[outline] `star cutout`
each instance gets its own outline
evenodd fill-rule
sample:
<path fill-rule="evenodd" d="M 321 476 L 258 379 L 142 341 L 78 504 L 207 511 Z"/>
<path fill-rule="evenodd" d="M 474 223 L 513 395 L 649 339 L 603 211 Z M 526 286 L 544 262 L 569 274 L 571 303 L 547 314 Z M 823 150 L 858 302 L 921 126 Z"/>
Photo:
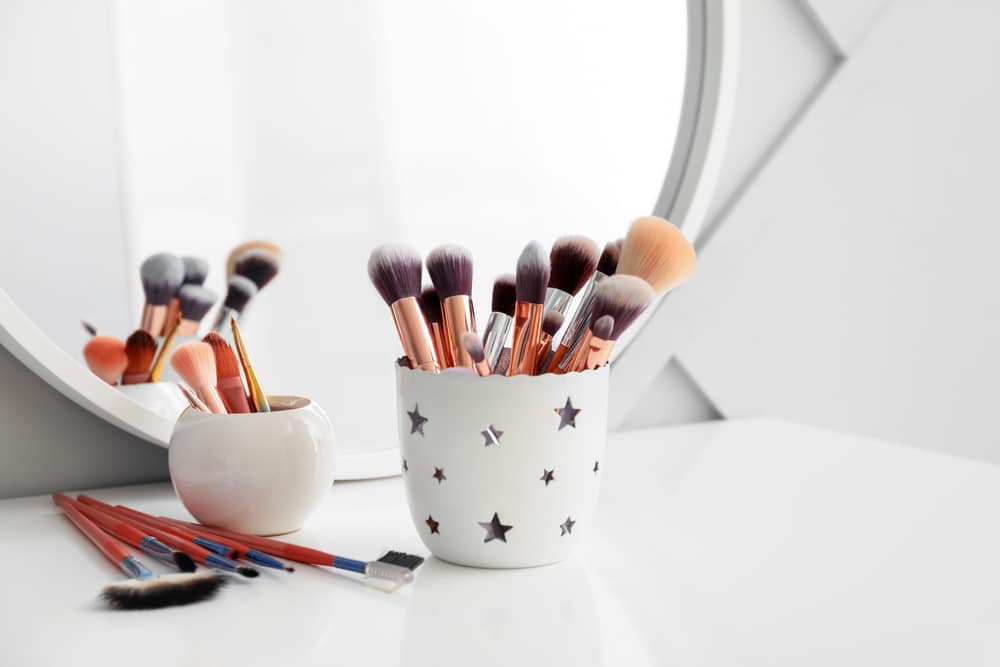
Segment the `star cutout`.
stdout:
<path fill-rule="evenodd" d="M 566 521 L 560 525 L 561 532 L 561 536 L 565 536 L 567 534 L 571 534 L 574 526 L 576 522 L 569 517 L 567 517 Z"/>
<path fill-rule="evenodd" d="M 593 469 L 593 473 L 596 475 L 599 470 L 599 462 L 600 461 L 596 460 L 595 461 Z"/>
<path fill-rule="evenodd" d="M 442 481 L 447 479 L 442 468 L 435 467 L 435 471 L 432 476 L 434 478 L 439 482 L 439 486 Z"/>
<path fill-rule="evenodd" d="M 557 430 L 561 430 L 568 425 L 576 429 L 575 418 L 581 410 L 573 407 L 570 397 L 567 397 L 566 405 L 562 408 L 555 408 L 554 410 L 556 414 L 560 416 L 560 423 Z"/>
<path fill-rule="evenodd" d="M 495 445 L 499 446 L 501 443 L 500 439 L 504 432 L 497 429 L 491 424 L 486 430 L 481 431 L 481 435 L 485 438 L 485 446 Z"/>
<path fill-rule="evenodd" d="M 421 415 L 419 414 L 419 405 L 415 404 L 414 410 L 407 412 L 411 420 L 411 434 L 418 433 L 424 438 L 424 424 L 429 420 Z"/>
<path fill-rule="evenodd" d="M 430 514 L 424 522 L 428 525 L 431 534 L 439 534 L 439 522 L 433 519 L 433 518 Z"/>
<path fill-rule="evenodd" d="M 408 470 L 408 464 L 406 459 L 402 457 L 402 469 L 404 474 L 409 471 Z"/>
<path fill-rule="evenodd" d="M 551 481 L 554 481 L 554 470 L 543 469 L 543 476 L 539 479 L 544 482 L 547 487 Z"/>
<path fill-rule="evenodd" d="M 498 539 L 506 543 L 506 533 L 512 529 L 513 525 L 505 525 L 501 523 L 496 512 L 495 512 L 490 522 L 478 522 L 481 527 L 487 532 L 483 543 L 487 543 L 495 539 Z"/>

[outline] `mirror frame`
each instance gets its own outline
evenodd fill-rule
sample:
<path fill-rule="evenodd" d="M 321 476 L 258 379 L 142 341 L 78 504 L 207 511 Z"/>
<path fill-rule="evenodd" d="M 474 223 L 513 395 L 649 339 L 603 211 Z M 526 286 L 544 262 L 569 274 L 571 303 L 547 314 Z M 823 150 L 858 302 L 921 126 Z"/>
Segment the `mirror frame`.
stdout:
<path fill-rule="evenodd" d="M 734 94 L 738 55 L 738 4 L 733 0 L 687 0 L 688 20 L 688 42 L 685 89 L 680 119 L 667 173 L 653 213 L 677 223 L 692 241 L 697 241 L 720 168 L 727 138 Z M 166 448 L 174 426 L 169 420 L 143 407 L 95 376 L 82 364 L 59 347 L 24 314 L 4 291 L 0 288 L 0 344 L 30 370 L 66 397 L 100 418 L 137 437 Z M 398 451 L 394 448 L 342 457 L 338 464 L 338 479 L 360 479 L 398 474 Z M 624 351 L 649 330 L 649 323 L 663 314 L 662 302 Z M 628 383 L 628 368 L 615 363 L 611 367 L 617 381 Z M 644 358 L 644 364 L 665 363 L 670 360 Z M 621 412 L 631 406 L 617 406 L 616 411 Z"/>

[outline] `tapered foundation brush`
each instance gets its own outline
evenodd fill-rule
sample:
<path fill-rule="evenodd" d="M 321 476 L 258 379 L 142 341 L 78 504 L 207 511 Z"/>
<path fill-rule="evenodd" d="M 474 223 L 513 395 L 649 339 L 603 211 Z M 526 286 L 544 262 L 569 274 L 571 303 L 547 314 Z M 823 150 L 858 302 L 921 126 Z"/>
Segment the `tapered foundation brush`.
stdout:
<path fill-rule="evenodd" d="M 435 352 L 439 360 L 445 359 L 445 355 L 443 321 L 443 317 L 440 299 L 436 289 L 431 286 L 424 286 L 419 300 L 420 305 L 434 342 Z"/>
<path fill-rule="evenodd" d="M 128 576 L 128 580 L 106 587 L 101 594 L 111 607 L 121 609 L 148 609 L 190 604 L 211 598 L 225 585 L 226 579 L 220 575 L 209 573 L 181 573 L 165 575 L 158 577 L 114 538 L 106 533 L 83 514 L 69 497 L 61 494 L 53 494 L 53 499 L 67 517 L 105 556 Z"/>
<path fill-rule="evenodd" d="M 83 355 L 89 369 L 100 378 L 109 384 L 116 385 L 120 377 L 129 365 L 129 359 L 126 352 L 126 343 L 114 337 L 99 334 L 93 336 L 88 340 L 83 349 Z"/>
<path fill-rule="evenodd" d="M 140 329 L 129 336 L 126 341 L 125 348 L 128 364 L 123 372 L 121 380 L 122 385 L 142 383 L 149 381 L 149 372 L 156 354 L 157 346 L 155 339 L 144 330 Z"/>
<path fill-rule="evenodd" d="M 596 290 L 593 307 L 594 324 L 589 327 L 583 342 L 569 364 L 569 370 L 597 369 L 607 363 L 616 341 L 649 305 L 655 296 L 653 288 L 642 279 L 634 276 L 617 274 L 603 281 Z M 607 316 L 613 317 L 613 328 L 608 332 L 603 326 L 599 332 L 596 325 Z"/>
<path fill-rule="evenodd" d="M 250 413 L 251 409 L 240 373 L 240 365 L 232 348 L 225 339 L 215 332 L 211 332 L 204 337 L 203 341 L 211 346 L 215 357 L 216 373 L 216 387 L 224 402 L 229 413 Z"/>
<path fill-rule="evenodd" d="M 147 258 L 140 267 L 140 275 L 145 295 L 145 303 L 142 314 L 140 327 L 154 337 L 161 336 L 167 323 L 167 313 L 169 305 L 183 282 L 185 274 L 184 264 L 180 258 L 168 253 L 158 253 Z"/>
<path fill-rule="evenodd" d="M 256 294 L 258 290 L 257 285 L 249 278 L 239 275 L 234 275 L 229 278 L 226 296 L 223 304 L 211 329 L 219 334 L 223 332 L 231 317 L 239 318 L 247 304 Z"/>
<path fill-rule="evenodd" d="M 519 257 L 515 276 L 517 300 L 515 306 L 514 327 L 510 366 L 507 375 L 534 374 L 536 356 L 541 334 L 541 325 L 544 314 L 544 303 L 546 291 L 550 276 L 550 260 L 544 249 L 539 243 L 532 241 L 525 248 Z"/>
<path fill-rule="evenodd" d="M 506 373 L 506 369 L 499 368 L 499 364 L 505 348 L 509 350 L 508 343 L 514 324 L 514 313 L 516 301 L 516 283 L 514 274 L 502 274 L 495 279 L 492 294 L 492 311 L 487 322 L 483 338 L 483 345 L 487 362 L 494 373 Z"/>
<path fill-rule="evenodd" d="M 227 410 L 216 389 L 217 380 L 214 353 L 210 344 L 198 341 L 190 341 L 177 346 L 170 358 L 171 366 L 208 408 L 210 412 L 218 414 L 226 414 Z"/>
<path fill-rule="evenodd" d="M 409 246 L 402 244 L 385 244 L 374 249 L 368 260 L 368 275 L 376 290 L 390 308 L 404 354 L 412 368 L 437 372 L 440 368 L 431 333 L 420 307 L 422 263 L 419 254 Z"/>
<path fill-rule="evenodd" d="M 444 339 L 444 365 L 473 368 L 474 364 L 469 354 L 460 341 L 463 334 L 476 332 L 476 322 L 471 298 L 473 278 L 473 259 L 470 251 L 462 246 L 450 244 L 436 248 L 429 253 L 426 260 L 427 270 L 440 299 L 443 319 Z"/>
<path fill-rule="evenodd" d="M 201 321 L 208 312 L 216 303 L 217 297 L 215 292 L 201 285 L 184 285 L 179 289 L 178 294 L 180 319 L 178 335 L 184 337 L 196 335 Z"/>
<path fill-rule="evenodd" d="M 651 285 L 657 294 L 663 294 L 685 282 L 694 272 L 696 265 L 696 257 L 694 249 L 680 230 L 665 219 L 649 216 L 634 221 L 627 232 L 618 265 L 617 273 L 638 276 Z"/>

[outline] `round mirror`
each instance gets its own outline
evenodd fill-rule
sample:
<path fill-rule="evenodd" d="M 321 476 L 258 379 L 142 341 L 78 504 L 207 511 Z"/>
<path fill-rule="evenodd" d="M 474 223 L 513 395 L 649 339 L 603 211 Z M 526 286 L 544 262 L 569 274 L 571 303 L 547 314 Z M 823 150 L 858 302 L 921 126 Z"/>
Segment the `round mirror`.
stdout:
<path fill-rule="evenodd" d="M 368 283 L 364 268 L 372 246 L 388 240 L 405 240 L 424 252 L 446 241 L 466 245 L 476 258 L 474 298 L 482 318 L 489 312 L 491 283 L 497 274 L 512 271 L 519 251 L 532 238 L 548 244 L 562 234 L 585 234 L 601 244 L 623 235 L 631 219 L 654 211 L 694 229 L 698 202 L 708 190 L 724 121 L 724 3 L 720 0 L 626 0 L 615 5 L 513 2 L 499 8 L 455 1 L 430 5 L 385 0 L 373 3 L 166 3 L 119 1 L 66 3 L 55 21 L 48 7 L 21 2 L 7 11 L 0 49 L 0 96 L 9 101 L 0 117 L 0 172 L 6 185 L 0 208 L 8 233 L 0 252 L 0 343 L 75 401 L 144 438 L 165 446 L 172 425 L 88 374 L 81 364 L 82 319 L 121 339 L 138 327 L 143 298 L 137 270 L 144 257 L 159 251 L 203 257 L 211 263 L 206 286 L 224 295 L 226 255 L 238 242 L 260 238 L 276 243 L 284 251 L 281 273 L 253 299 L 240 324 L 266 392 L 311 396 L 329 413 L 340 441 L 342 478 L 396 474 L 393 368 L 399 345 L 387 308 Z"/>

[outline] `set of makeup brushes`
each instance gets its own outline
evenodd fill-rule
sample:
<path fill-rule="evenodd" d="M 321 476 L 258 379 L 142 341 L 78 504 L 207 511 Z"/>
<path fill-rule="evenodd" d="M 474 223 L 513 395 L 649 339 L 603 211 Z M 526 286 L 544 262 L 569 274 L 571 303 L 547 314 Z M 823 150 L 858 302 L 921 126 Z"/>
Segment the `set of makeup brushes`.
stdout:
<path fill-rule="evenodd" d="M 227 573 L 255 579 L 261 574 L 256 566 L 289 572 L 295 569 L 278 558 L 306 564 L 326 566 L 359 574 L 367 581 L 389 592 L 413 580 L 413 571 L 423 563 L 423 557 L 389 550 L 376 561 L 361 561 L 285 542 L 187 522 L 162 516 L 153 516 L 122 505 L 111 505 L 83 494 L 74 499 L 58 492 L 51 497 L 71 522 L 110 560 L 127 576 L 125 580 L 105 588 L 101 595 L 111 607 L 121 609 L 147 609 L 190 604 L 212 598 L 228 581 Z M 128 550 L 127 546 L 137 550 L 177 571 L 159 576 Z M 198 571 L 199 565 L 206 567 L 210 571 Z"/>
<path fill-rule="evenodd" d="M 498 276 L 493 284 L 492 309 L 481 338 L 478 333 L 472 300 L 473 260 L 470 251 L 458 245 L 443 245 L 429 252 L 425 262 L 433 286 L 421 287 L 423 262 L 415 249 L 403 244 L 385 244 L 372 251 L 368 265 L 369 279 L 390 308 L 404 354 L 399 362 L 415 369 L 437 372 L 516 375 L 559 374 L 597 369 L 606 364 L 618 339 L 655 298 L 682 284 L 695 272 L 695 251 L 679 229 L 664 219 L 649 216 L 634 221 L 623 239 L 605 244 L 603 251 L 587 236 L 565 236 L 556 240 L 548 254 L 538 242 L 528 243 L 517 261 L 515 273 Z"/>

